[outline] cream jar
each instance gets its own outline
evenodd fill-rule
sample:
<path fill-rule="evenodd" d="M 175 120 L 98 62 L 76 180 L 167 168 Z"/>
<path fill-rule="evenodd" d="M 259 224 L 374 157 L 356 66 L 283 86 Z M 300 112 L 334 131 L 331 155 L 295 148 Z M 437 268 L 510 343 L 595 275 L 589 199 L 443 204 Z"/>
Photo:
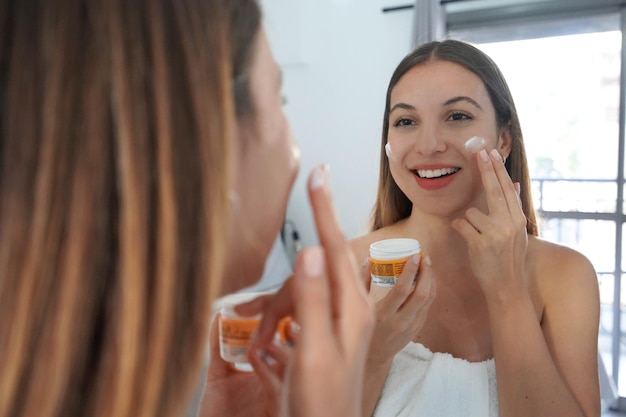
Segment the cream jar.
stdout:
<path fill-rule="evenodd" d="M 259 326 L 262 318 L 262 314 L 258 314 L 253 316 L 241 316 L 234 311 L 237 305 L 245 303 L 264 295 L 273 294 L 266 292 L 254 292 L 250 293 L 236 293 L 225 296 L 218 300 L 218 310 L 220 314 L 219 323 L 219 333 L 220 355 L 223 360 L 227 362 L 236 370 L 246 372 L 254 371 L 248 360 L 248 353 L 250 344 L 252 337 Z M 287 342 L 287 327 L 292 318 L 286 317 L 281 320 L 277 328 L 276 338 L 283 342 Z"/>
<path fill-rule="evenodd" d="M 375 242 L 370 245 L 370 250 L 369 263 L 371 279 L 371 287 L 370 292 L 375 300 L 382 298 L 396 283 L 403 270 L 406 263 L 412 255 L 419 254 L 421 263 L 421 250 L 419 242 L 415 239 L 405 238 L 394 238 Z"/>

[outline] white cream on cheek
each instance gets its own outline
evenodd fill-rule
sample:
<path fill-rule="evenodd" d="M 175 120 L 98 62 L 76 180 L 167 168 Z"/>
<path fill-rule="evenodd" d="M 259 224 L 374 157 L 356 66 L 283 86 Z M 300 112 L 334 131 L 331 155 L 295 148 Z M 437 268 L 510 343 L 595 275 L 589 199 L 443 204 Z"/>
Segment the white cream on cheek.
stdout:
<path fill-rule="evenodd" d="M 464 145 L 465 149 L 470 152 L 475 154 L 479 152 L 486 147 L 486 142 L 484 138 L 479 136 L 473 136 L 466 141 Z M 395 161 L 395 156 L 391 148 L 390 142 L 387 142 L 385 146 L 385 153 L 389 160 Z"/>
<path fill-rule="evenodd" d="M 391 146 L 389 142 L 387 142 L 385 146 L 385 148 L 386 156 L 387 156 L 389 160 L 395 161 L 395 157 L 391 149 Z"/>
<path fill-rule="evenodd" d="M 470 152 L 475 154 L 479 152 L 486 147 L 486 142 L 484 138 L 482 137 L 477 136 L 473 136 L 466 141 L 464 145 L 465 149 Z"/>

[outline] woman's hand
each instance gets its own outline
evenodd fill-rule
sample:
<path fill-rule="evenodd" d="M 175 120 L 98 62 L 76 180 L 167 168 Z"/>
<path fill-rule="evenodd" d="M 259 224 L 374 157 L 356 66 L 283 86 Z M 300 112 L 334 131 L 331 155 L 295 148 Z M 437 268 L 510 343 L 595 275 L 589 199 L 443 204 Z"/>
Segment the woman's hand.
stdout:
<path fill-rule="evenodd" d="M 376 326 L 369 353 L 368 362 L 373 363 L 389 364 L 395 355 L 412 340 L 413 340 L 423 326 L 427 316 L 429 308 L 435 296 L 436 290 L 429 257 L 425 257 L 420 264 L 420 255 L 413 255 L 407 262 L 395 286 L 381 299 L 376 304 Z"/>
<path fill-rule="evenodd" d="M 272 356 L 272 363 L 264 359 L 261 364 L 257 358 L 252 358 L 251 363 L 255 368 L 255 372 L 242 372 L 234 370 L 229 364 L 221 359 L 219 347 L 218 315 L 213 321 L 210 334 L 210 359 L 204 393 L 198 417 L 220 417 L 224 416 L 241 417 L 269 417 L 278 415 L 279 402 L 281 386 L 276 376 L 281 375 L 288 360 L 289 354 L 288 347 L 278 344 L 271 345 L 268 354 Z"/>
<path fill-rule="evenodd" d="M 464 218 L 454 220 L 452 225 L 468 243 L 473 272 L 479 281 L 488 300 L 492 297 L 498 297 L 506 293 L 519 293 L 526 290 L 523 278 L 524 262 L 528 241 L 525 216 L 519 199 L 518 184 L 513 184 L 507 172 L 500 154 L 494 149 L 488 154 L 485 150 L 481 150 L 477 157 L 488 206 L 488 215 L 475 208 L 468 209 Z"/>
<path fill-rule="evenodd" d="M 598 416 L 600 408 L 597 361 L 597 343 L 599 308 L 597 277 L 592 265 L 584 256 L 570 249 L 546 243 L 534 243 L 544 247 L 551 255 L 534 255 L 534 260 L 541 262 L 540 272 L 532 279 L 541 284 L 536 290 L 540 293 L 542 307 L 540 320 L 527 286 L 524 267 L 528 241 L 525 218 L 515 185 L 511 181 L 498 153 L 493 151 L 488 155 L 483 149 L 477 158 L 487 199 L 488 215 L 474 208 L 467 210 L 465 218 L 455 220 L 452 224 L 468 243 L 473 271 L 485 294 L 489 311 L 491 343 L 497 371 L 499 408 L 502 415 L 513 416 L 547 415 L 570 416 Z"/>
<path fill-rule="evenodd" d="M 298 417 L 337 416 L 353 417 L 360 416 L 365 361 L 374 324 L 373 310 L 359 276 L 359 271 L 352 252 L 340 228 L 331 200 L 326 171 L 322 166 L 313 171 L 308 183 L 309 194 L 321 246 L 306 249 L 299 254 L 296 264 L 294 275 L 270 302 L 265 303 L 264 316 L 250 354 L 262 360 L 271 344 L 275 330 L 281 318 L 291 315 L 300 327 L 290 360 L 283 376 L 275 374 L 275 380 L 280 382 L 281 414 Z"/>

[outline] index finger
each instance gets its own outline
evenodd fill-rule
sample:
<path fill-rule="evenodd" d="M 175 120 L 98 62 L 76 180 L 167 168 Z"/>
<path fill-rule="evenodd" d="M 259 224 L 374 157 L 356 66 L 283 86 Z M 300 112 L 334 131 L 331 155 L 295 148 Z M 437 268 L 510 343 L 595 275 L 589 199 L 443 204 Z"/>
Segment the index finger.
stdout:
<path fill-rule="evenodd" d="M 328 168 L 324 165 L 314 169 L 310 176 L 308 185 L 310 202 L 312 207 L 318 235 L 321 245 L 325 250 L 327 264 L 332 288 L 339 285 L 339 292 L 346 286 L 359 288 L 361 293 L 365 295 L 364 287 L 359 279 L 359 275 L 353 253 L 346 240 L 341 228 L 332 200 L 327 179 Z"/>
<path fill-rule="evenodd" d="M 493 150 L 491 152 L 491 158 L 493 161 L 493 168 L 501 187 L 502 192 L 507 203 L 510 212 L 514 214 L 519 213 L 523 214 L 516 187 L 511 178 L 504 164 L 504 161 L 501 156 L 497 151 Z"/>
<path fill-rule="evenodd" d="M 495 163 L 494 158 L 487 153 L 487 151 L 483 149 L 478 154 L 478 163 L 482 181 L 486 196 L 489 213 L 494 213 L 503 212 L 508 210 L 508 204 L 505 200 L 505 194 L 500 179 L 496 173 L 495 168 Z"/>
<path fill-rule="evenodd" d="M 329 284 L 326 278 L 325 254 L 321 247 L 311 247 L 302 251 L 296 260 L 293 293 L 296 320 L 301 327 L 301 331 L 299 335 L 299 343 L 306 347 L 320 346 L 324 343 L 332 343 L 334 338 L 333 331 L 333 318 L 331 313 L 332 295 L 329 290 Z"/>

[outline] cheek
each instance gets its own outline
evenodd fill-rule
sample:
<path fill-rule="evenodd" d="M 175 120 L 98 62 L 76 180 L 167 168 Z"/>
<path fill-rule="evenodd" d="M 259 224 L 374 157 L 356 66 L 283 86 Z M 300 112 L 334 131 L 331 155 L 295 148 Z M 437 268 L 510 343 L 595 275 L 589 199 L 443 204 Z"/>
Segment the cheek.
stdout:
<path fill-rule="evenodd" d="M 387 144 L 385 146 L 385 151 L 388 158 L 391 164 L 396 163 L 400 163 L 412 149 L 413 145 L 412 141 L 405 138 L 398 137 L 389 135 Z"/>
<path fill-rule="evenodd" d="M 296 144 L 290 127 L 282 110 L 277 116 L 263 126 L 263 131 L 264 149 L 263 154 L 267 156 L 263 170 L 271 177 L 269 185 L 272 189 L 281 194 L 283 193 L 284 184 L 286 184 L 288 191 L 299 168 L 300 152 Z"/>
<path fill-rule="evenodd" d="M 391 175 L 393 179 L 396 184 L 404 194 L 408 196 L 410 193 L 411 188 L 414 184 L 414 180 L 412 172 L 404 168 L 399 164 L 389 160 L 389 168 Z"/>
<path fill-rule="evenodd" d="M 474 199 L 482 194 L 484 190 L 481 174 L 477 163 L 483 163 L 478 161 L 478 155 L 471 155 L 470 159 L 465 169 L 466 173 L 465 174 L 466 188 L 467 198 Z"/>
<path fill-rule="evenodd" d="M 385 146 L 385 151 L 388 157 L 389 169 L 394 180 L 400 189 L 405 193 L 407 192 L 413 180 L 411 172 L 405 168 L 403 162 L 410 153 L 413 147 L 411 141 L 405 138 L 392 135 L 389 135 L 387 144 Z"/>
<path fill-rule="evenodd" d="M 254 233 L 257 239 L 265 244 L 271 244 L 284 220 L 289 194 L 298 172 L 299 166 L 299 151 L 294 142 L 288 124 L 284 123 L 265 123 L 261 125 L 257 135 L 251 138 L 240 167 L 238 186 L 242 203 L 242 212 L 241 221 L 246 223 L 246 228 Z"/>

